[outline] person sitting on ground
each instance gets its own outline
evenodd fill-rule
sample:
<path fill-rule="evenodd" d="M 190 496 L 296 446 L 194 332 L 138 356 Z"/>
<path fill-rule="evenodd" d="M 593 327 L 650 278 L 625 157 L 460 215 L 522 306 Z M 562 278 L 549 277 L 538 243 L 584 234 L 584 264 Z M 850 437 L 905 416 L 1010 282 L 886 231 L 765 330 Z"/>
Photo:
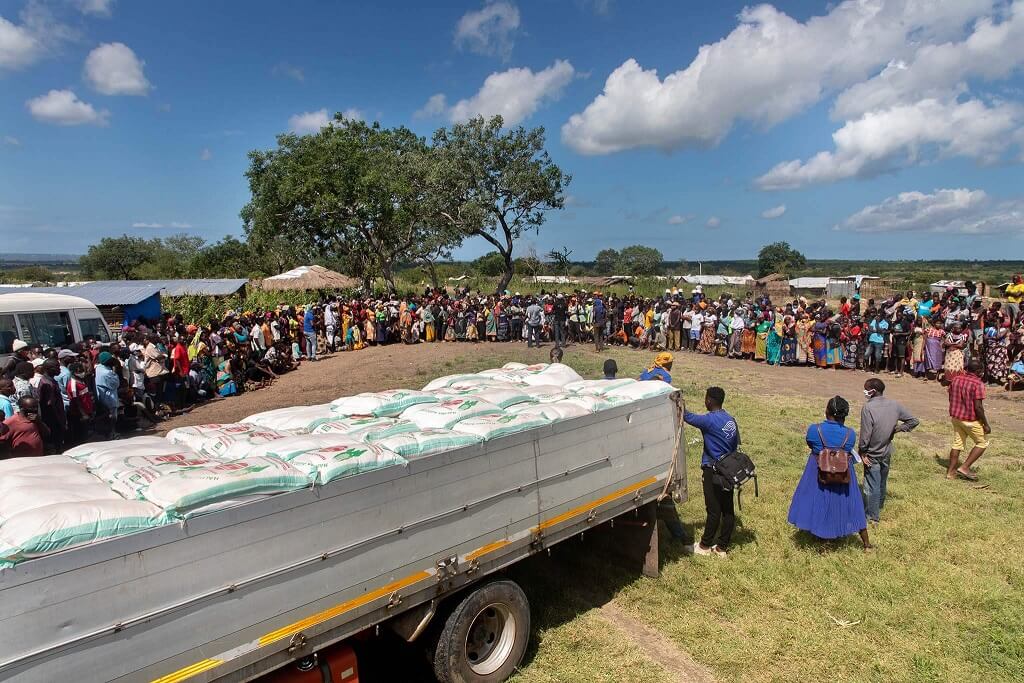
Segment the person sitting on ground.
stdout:
<path fill-rule="evenodd" d="M 563 356 L 563 351 L 561 347 L 555 346 L 550 350 L 549 357 L 550 363 L 561 363 Z"/>
<path fill-rule="evenodd" d="M 659 380 L 671 384 L 672 378 L 670 373 L 673 367 L 674 359 L 671 353 L 663 352 L 657 355 L 652 366 L 641 373 L 638 379 L 642 381 Z"/>
<path fill-rule="evenodd" d="M 604 361 L 603 368 L 603 379 L 608 380 L 615 380 L 618 371 L 617 362 L 613 359 L 609 358 Z"/>
<path fill-rule="evenodd" d="M 708 412 L 704 415 L 688 412 L 684 413 L 684 422 L 696 427 L 701 431 L 704 443 L 701 461 L 703 489 L 707 517 L 701 541 L 692 549 L 696 555 L 710 555 L 725 558 L 735 524 L 732 488 L 726 488 L 713 468 L 714 463 L 737 450 L 742 442 L 736 420 L 724 410 L 725 391 L 719 387 L 708 387 L 705 397 L 705 406 Z"/>
<path fill-rule="evenodd" d="M 864 501 L 859 491 L 854 464 L 853 450 L 856 443 L 856 432 L 844 425 L 850 410 L 849 403 L 839 395 L 828 401 L 825 412 L 825 421 L 808 427 L 806 437 L 810 452 L 803 474 L 794 492 L 788 514 L 788 523 L 821 539 L 831 540 L 858 533 L 865 551 L 871 548 L 868 535 Z M 824 483 L 819 476 L 818 455 L 825 448 L 838 449 L 847 452 L 849 480 L 845 483 Z"/>

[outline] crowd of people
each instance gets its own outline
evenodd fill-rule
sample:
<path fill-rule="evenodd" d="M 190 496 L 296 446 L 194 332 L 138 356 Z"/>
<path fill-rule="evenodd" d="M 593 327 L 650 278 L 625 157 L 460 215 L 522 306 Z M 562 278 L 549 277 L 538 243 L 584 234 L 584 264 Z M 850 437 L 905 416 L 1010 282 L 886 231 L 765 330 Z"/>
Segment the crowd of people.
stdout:
<path fill-rule="evenodd" d="M 47 451 L 56 452 L 95 435 L 113 439 L 121 431 L 142 427 L 201 402 L 263 388 L 304 361 L 315 361 L 324 354 L 390 344 L 520 342 L 530 347 L 549 343 L 559 349 L 571 344 L 617 345 L 648 350 L 701 353 L 760 362 L 770 366 L 801 365 L 905 374 L 949 383 L 973 361 L 980 362 L 982 381 L 1012 387 L 1024 384 L 1024 318 L 1021 305 L 1024 285 L 1018 275 L 1008 292 L 1008 301 L 985 301 L 969 281 L 963 290 L 949 289 L 938 294 L 908 292 L 880 301 L 842 298 L 835 306 L 801 297 L 777 304 L 764 295 L 706 297 L 699 286 L 688 295 L 675 288 L 656 298 L 588 292 L 484 295 L 466 288 L 452 292 L 427 288 L 420 295 L 346 298 L 324 294 L 307 306 L 280 304 L 269 310 L 227 311 L 223 317 L 194 322 L 166 312 L 158 320 L 126 320 L 116 342 L 104 345 L 93 339 L 67 348 L 41 348 L 16 339 L 13 354 L 0 369 L 0 408 L 10 418 L 26 400 L 37 409 Z"/>

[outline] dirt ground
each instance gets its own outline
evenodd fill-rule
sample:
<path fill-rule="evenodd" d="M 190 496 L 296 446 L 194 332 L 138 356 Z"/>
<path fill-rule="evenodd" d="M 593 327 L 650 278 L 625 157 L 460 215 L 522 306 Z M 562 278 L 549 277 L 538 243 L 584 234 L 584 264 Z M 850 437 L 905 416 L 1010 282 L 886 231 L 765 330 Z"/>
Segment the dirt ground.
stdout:
<path fill-rule="evenodd" d="M 389 388 L 406 387 L 419 388 L 435 376 L 473 370 L 492 359 L 498 365 L 512 359 L 530 362 L 547 361 L 550 348 L 528 349 L 522 344 L 503 343 L 493 344 L 441 343 L 415 346 L 395 345 L 335 354 L 314 363 L 305 362 L 297 371 L 284 375 L 269 388 L 199 406 L 160 425 L 162 431 L 185 425 L 236 422 L 255 412 L 291 406 L 324 403 L 344 395 Z M 713 383 L 749 395 L 811 397 L 827 398 L 839 394 L 858 405 L 867 374 L 857 371 L 775 367 L 749 361 L 738 361 L 692 353 L 679 353 L 673 372 L 677 385 L 682 382 Z M 946 420 L 947 396 L 945 389 L 935 382 L 926 382 L 907 376 L 900 378 L 883 374 L 888 396 L 901 402 L 920 419 L 941 422 Z M 994 432 L 1008 431 L 1024 435 L 1024 391 L 1009 395 L 1003 390 L 990 387 L 986 408 Z M 566 363 L 584 362 L 593 366 L 602 356 L 589 347 L 571 346 L 566 350 Z M 654 354 L 618 349 L 609 352 L 621 362 L 623 358 L 646 359 Z"/>

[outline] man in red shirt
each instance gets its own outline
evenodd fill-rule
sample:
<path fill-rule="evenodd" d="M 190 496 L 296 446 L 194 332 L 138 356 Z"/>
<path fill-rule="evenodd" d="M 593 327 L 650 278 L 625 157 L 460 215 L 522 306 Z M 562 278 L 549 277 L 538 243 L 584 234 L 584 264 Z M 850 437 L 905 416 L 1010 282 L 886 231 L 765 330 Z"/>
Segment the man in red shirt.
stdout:
<path fill-rule="evenodd" d="M 48 431 L 40 418 L 38 401 L 31 397 L 23 397 L 19 402 L 19 413 L 5 420 L 3 424 L 4 429 L 0 429 L 0 459 L 5 459 L 11 457 L 44 456 L 44 436 L 48 435 Z"/>
<path fill-rule="evenodd" d="M 973 481 L 978 479 L 977 475 L 970 471 L 971 466 L 982 456 L 989 444 L 987 436 L 991 430 L 984 411 L 985 386 L 981 379 L 983 371 L 981 361 L 973 357 L 968 364 L 967 371 L 954 377 L 949 387 L 949 412 L 954 432 L 947 473 L 947 479 L 961 478 Z M 968 438 L 973 442 L 974 446 L 963 465 L 959 467 L 959 458 Z"/>

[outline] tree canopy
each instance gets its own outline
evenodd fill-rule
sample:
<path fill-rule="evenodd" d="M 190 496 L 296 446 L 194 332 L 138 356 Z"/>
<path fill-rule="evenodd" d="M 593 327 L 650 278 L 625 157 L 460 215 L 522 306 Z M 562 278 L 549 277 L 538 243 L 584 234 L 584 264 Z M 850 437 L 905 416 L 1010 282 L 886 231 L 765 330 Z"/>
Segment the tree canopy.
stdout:
<path fill-rule="evenodd" d="M 623 248 L 619 255 L 619 262 L 618 267 L 622 269 L 625 274 L 634 275 L 655 275 L 660 272 L 663 261 L 663 254 L 658 249 L 641 245 L 633 245 Z"/>
<path fill-rule="evenodd" d="M 794 275 L 796 271 L 806 267 L 806 259 L 804 255 L 790 246 L 788 242 L 776 242 L 762 247 L 758 255 L 758 278 L 774 273 Z"/>

